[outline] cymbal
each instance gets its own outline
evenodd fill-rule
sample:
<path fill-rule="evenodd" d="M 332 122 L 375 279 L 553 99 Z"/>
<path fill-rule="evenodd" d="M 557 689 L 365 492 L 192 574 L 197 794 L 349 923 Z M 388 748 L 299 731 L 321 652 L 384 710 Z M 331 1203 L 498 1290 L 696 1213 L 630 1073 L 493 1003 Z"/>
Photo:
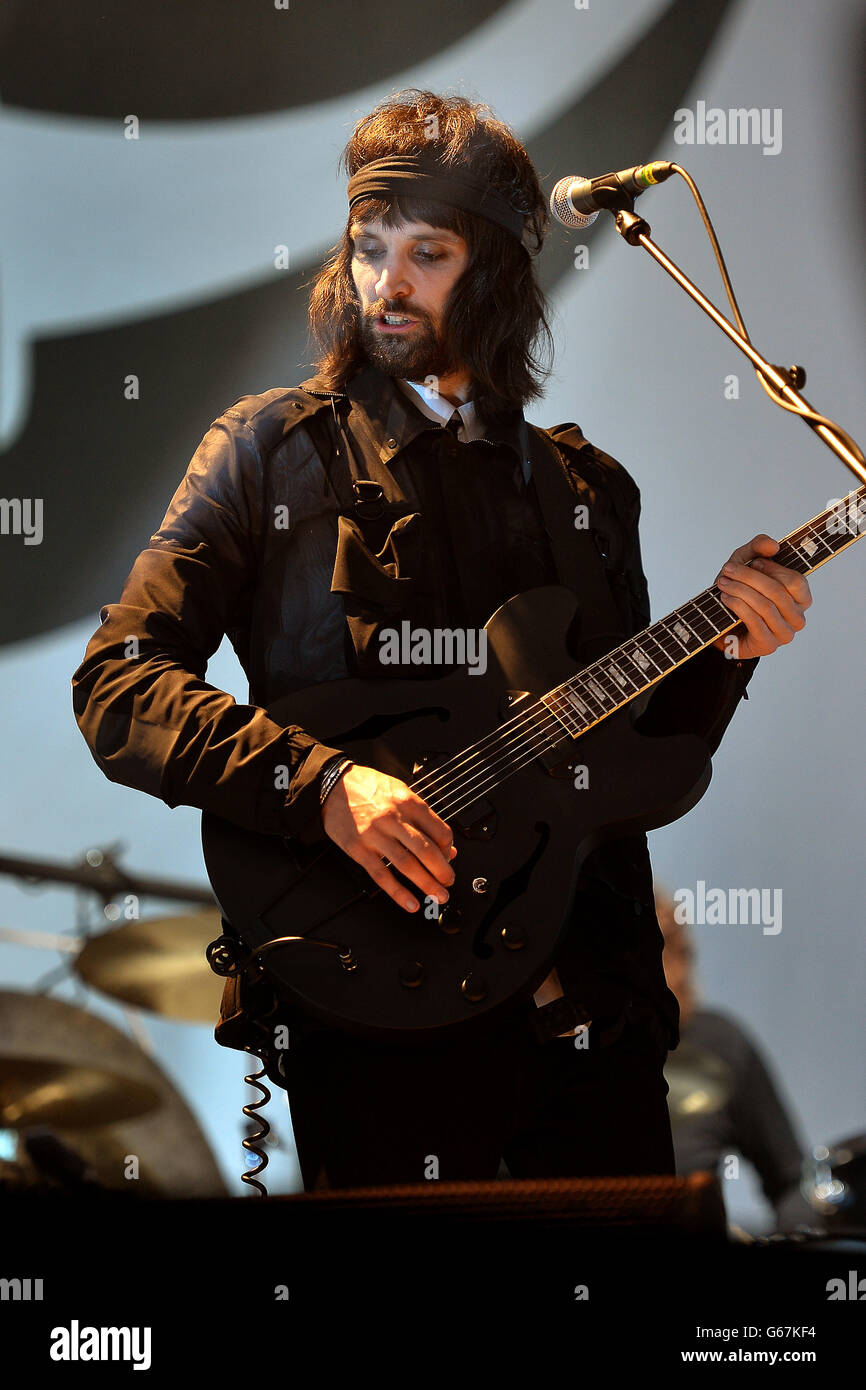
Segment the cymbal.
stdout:
<path fill-rule="evenodd" d="M 69 1062 L 11 1057 L 0 1054 L 0 1128 L 23 1129 L 37 1125 L 67 1125 L 83 1127 L 134 1118 L 152 1111 L 159 1103 L 158 1093 L 152 1086 L 105 1067 L 75 1065 Z"/>
<path fill-rule="evenodd" d="M 74 970 L 92 987 L 108 995 L 160 1015 L 192 1022 L 216 1023 L 225 980 L 211 970 L 205 955 L 206 946 L 223 932 L 219 910 L 207 910 L 183 915 L 132 922 L 90 938 L 76 959 Z"/>
<path fill-rule="evenodd" d="M 65 1118 L 47 1126 L 93 1169 L 100 1185 L 111 1189 L 144 1192 L 173 1197 L 226 1196 L 226 1184 L 199 1123 L 172 1081 L 134 1039 L 98 1015 L 53 997 L 0 990 L 0 1045 L 4 1061 L 20 1075 L 29 1061 L 50 1069 L 65 1067 L 72 1073 L 96 1073 L 100 1078 L 121 1079 L 133 1096 L 154 1095 L 157 1104 L 134 1114 L 122 1110 L 101 1123 L 73 1124 Z M 44 1109 L 30 1125 L 46 1127 Z"/>
<path fill-rule="evenodd" d="M 713 1113 L 722 1108 L 732 1092 L 732 1079 L 729 1067 L 721 1058 L 696 1048 L 683 1041 L 669 1056 L 663 1071 L 669 1087 L 668 1106 L 672 1124 L 695 1116 Z"/>

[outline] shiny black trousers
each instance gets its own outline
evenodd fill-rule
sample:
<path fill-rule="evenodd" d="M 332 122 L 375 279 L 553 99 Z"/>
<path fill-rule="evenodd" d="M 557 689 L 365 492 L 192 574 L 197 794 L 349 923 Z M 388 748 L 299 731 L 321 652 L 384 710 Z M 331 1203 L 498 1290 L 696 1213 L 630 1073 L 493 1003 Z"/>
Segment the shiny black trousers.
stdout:
<path fill-rule="evenodd" d="M 629 1021 L 614 1043 L 602 1047 L 592 1025 L 587 1048 L 568 1036 L 539 1043 L 525 1010 L 484 1036 L 433 1048 L 380 1043 L 325 1029 L 291 1040 L 282 1061 L 294 1134 L 305 1190 L 423 1182 L 432 1178 L 448 1181 L 493 1179 L 503 1161 L 513 1179 L 675 1174 L 675 1165 L 663 1070 L 666 1055 L 643 1028 Z"/>

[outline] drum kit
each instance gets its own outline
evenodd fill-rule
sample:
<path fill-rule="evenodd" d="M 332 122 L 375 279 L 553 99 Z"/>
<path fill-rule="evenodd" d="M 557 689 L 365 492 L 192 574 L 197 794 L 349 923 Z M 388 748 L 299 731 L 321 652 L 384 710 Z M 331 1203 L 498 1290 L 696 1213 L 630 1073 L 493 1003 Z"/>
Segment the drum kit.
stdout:
<path fill-rule="evenodd" d="M 676 1050 L 669 1055 L 665 1068 L 665 1077 L 669 1085 L 668 1106 L 673 1130 L 696 1117 L 716 1112 L 726 1104 L 732 1089 L 730 1069 L 721 1059 L 682 1040 Z"/>
<path fill-rule="evenodd" d="M 0 1187 L 97 1187 L 167 1196 L 201 1197 L 226 1195 L 221 1173 L 198 1122 L 177 1089 L 139 1041 L 88 1010 L 41 993 L 0 991 L 0 1136 L 5 1137 L 0 1158 Z M 216 1022 L 224 982 L 211 971 L 205 955 L 207 945 L 222 932 L 220 916 L 209 890 L 167 880 L 132 875 L 120 869 L 110 852 L 95 850 L 75 865 L 0 856 L 0 871 L 31 883 L 59 882 L 98 893 L 110 919 L 116 898 L 134 902 L 149 896 L 193 904 L 197 910 L 180 915 L 134 921 L 86 936 L 0 928 L 0 941 L 62 951 L 77 979 L 121 1005 L 135 1031 L 137 1009 L 184 1022 Z"/>
<path fill-rule="evenodd" d="M 800 1193 L 814 1214 L 814 1222 L 795 1231 L 763 1238 L 760 1243 L 804 1243 L 832 1250 L 853 1242 L 852 1248 L 861 1254 L 866 1246 L 866 1136 L 858 1133 L 829 1147 L 820 1144 L 804 1159 L 801 1169 Z M 692 1121 L 719 1111 L 728 1103 L 732 1093 L 732 1078 L 729 1066 L 719 1057 L 684 1040 L 668 1058 L 664 1075 L 669 1085 L 668 1106 L 674 1136 Z M 735 1226 L 729 1226 L 729 1236 L 747 1243 L 755 1243 L 755 1239 Z"/>

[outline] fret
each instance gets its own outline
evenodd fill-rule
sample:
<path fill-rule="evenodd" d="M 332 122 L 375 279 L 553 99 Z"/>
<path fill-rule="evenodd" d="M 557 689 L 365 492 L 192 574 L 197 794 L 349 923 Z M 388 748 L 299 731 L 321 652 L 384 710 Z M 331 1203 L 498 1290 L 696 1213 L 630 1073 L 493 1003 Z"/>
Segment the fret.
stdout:
<path fill-rule="evenodd" d="M 858 538 L 862 535 L 866 524 L 866 488 L 853 491 L 840 500 L 837 506 L 829 510 L 825 515 L 827 519 L 825 530 L 841 544 L 853 537 Z M 831 524 L 833 529 L 829 530 Z"/>
<path fill-rule="evenodd" d="M 649 654 L 645 652 L 639 644 L 635 644 L 628 656 L 638 668 L 645 672 L 649 672 L 651 667 L 655 667 L 656 672 L 661 673 L 662 667 L 653 661 Z"/>
<path fill-rule="evenodd" d="M 799 543 L 797 548 L 800 552 L 805 554 L 807 563 L 811 563 L 819 547 L 820 542 L 807 535 Z M 829 549 L 825 544 L 825 548 Z"/>
<path fill-rule="evenodd" d="M 717 586 L 713 585 L 578 673 L 542 697 L 541 704 L 574 738 L 668 675 L 671 670 L 738 625 L 740 620 L 726 605 Z M 866 486 L 845 499 L 844 525 L 839 507 L 831 508 L 782 539 L 775 558 L 778 563 L 806 574 L 846 547 L 866 532 Z"/>
<path fill-rule="evenodd" d="M 788 568 L 795 569 L 802 573 L 808 572 L 812 565 L 812 560 L 810 555 L 801 551 L 799 544 L 795 545 L 790 539 L 777 553 L 772 559 Z"/>
<path fill-rule="evenodd" d="M 646 673 L 653 668 L 650 660 L 636 644 L 627 651 L 625 645 L 616 652 L 618 664 L 626 671 L 638 692 L 646 686 Z"/>
<path fill-rule="evenodd" d="M 555 690 L 542 697 L 542 702 L 550 712 L 563 726 L 571 737 L 576 737 L 583 732 L 584 727 L 568 707 L 568 701 L 560 695 L 559 690 Z"/>
<path fill-rule="evenodd" d="M 619 688 L 624 691 L 630 686 L 636 691 L 640 688 L 639 684 L 624 670 L 624 662 L 622 657 L 619 662 L 610 660 L 607 665 L 607 669 Z"/>
<path fill-rule="evenodd" d="M 859 538 L 859 534 L 856 528 L 851 528 L 850 519 L 846 517 L 844 524 L 840 524 L 838 516 L 831 516 L 828 520 L 820 537 L 822 541 L 834 555 L 843 546 L 848 544 L 852 538 Z M 832 525 L 833 529 L 829 529 Z"/>
<path fill-rule="evenodd" d="M 820 534 L 822 542 L 835 554 L 835 549 L 840 537 L 838 517 L 828 516 L 824 520 L 824 524 Z M 833 530 L 829 529 L 832 524 Z"/>
<path fill-rule="evenodd" d="M 583 700 L 579 696 L 575 691 L 566 688 L 566 697 L 570 704 L 580 717 L 587 725 L 593 722 L 594 715 L 588 704 Z"/>
<path fill-rule="evenodd" d="M 813 527 L 808 528 L 808 535 L 806 540 L 803 544 L 803 548 L 811 558 L 819 546 L 823 547 L 829 555 L 836 554 L 834 550 L 820 534 L 816 534 Z"/>
<path fill-rule="evenodd" d="M 823 523 L 823 530 L 820 539 L 834 555 L 853 540 L 861 538 L 866 524 L 866 488 L 861 488 L 846 495 L 837 506 L 829 509 L 820 517 L 813 520 L 809 525 L 813 530 L 819 523 Z"/>
<path fill-rule="evenodd" d="M 700 597 L 700 601 L 711 608 L 713 616 L 707 615 L 715 630 L 715 636 L 718 636 L 735 621 L 734 615 L 726 608 L 721 599 L 719 590 L 714 587 L 705 591 Z"/>
<path fill-rule="evenodd" d="M 659 629 L 663 636 L 668 638 L 675 644 L 671 651 L 671 660 L 675 665 L 679 658 L 676 648 L 678 647 L 683 651 L 687 652 L 689 648 L 673 630 L 668 624 L 668 620 L 666 619 L 657 623 L 655 627 Z M 684 635 L 688 637 L 687 630 L 683 628 Z"/>
<path fill-rule="evenodd" d="M 598 684 L 591 676 L 587 676 L 586 672 L 582 672 L 576 679 L 581 697 L 589 704 L 591 711 L 595 705 L 599 712 L 603 714 L 610 712 L 606 707 L 609 699 Z M 591 666 L 590 671 L 595 669 Z"/>
<path fill-rule="evenodd" d="M 700 639 L 698 635 L 686 620 L 682 609 L 678 610 L 679 615 L 672 626 L 674 632 L 681 641 L 686 645 L 687 649 L 691 649 L 690 645 L 693 640 L 701 644 Z"/>
<path fill-rule="evenodd" d="M 694 601 L 683 607 L 680 612 L 703 644 L 719 635 L 715 626 L 700 610 Z"/>
<path fill-rule="evenodd" d="M 612 657 L 606 656 L 597 660 L 592 669 L 592 677 L 600 689 L 606 701 L 613 701 L 615 706 L 622 701 L 622 688 L 617 682 L 611 671 L 611 663 Z"/>
<path fill-rule="evenodd" d="M 672 661 L 656 636 L 660 624 L 657 623 L 641 634 L 641 646 L 644 653 L 650 657 L 660 673 L 666 673 L 671 667 Z"/>
<path fill-rule="evenodd" d="M 577 737 L 598 720 L 598 715 L 589 705 L 566 686 L 562 686 L 543 697 L 543 701 L 572 737 Z"/>

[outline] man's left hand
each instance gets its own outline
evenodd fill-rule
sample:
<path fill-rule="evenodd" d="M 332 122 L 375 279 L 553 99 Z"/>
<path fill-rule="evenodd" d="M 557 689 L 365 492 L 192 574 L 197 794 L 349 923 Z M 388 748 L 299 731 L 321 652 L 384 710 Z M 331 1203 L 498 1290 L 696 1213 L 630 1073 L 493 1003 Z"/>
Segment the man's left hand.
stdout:
<path fill-rule="evenodd" d="M 730 636 L 738 637 L 737 655 L 740 660 L 768 655 L 792 640 L 796 632 L 805 626 L 805 610 L 811 606 L 812 597 L 806 577 L 767 558 L 778 551 L 779 544 L 763 532 L 734 551 L 715 580 L 727 608 L 741 619 L 741 624 L 725 637 L 719 638 L 713 645 L 727 653 L 730 649 Z"/>

